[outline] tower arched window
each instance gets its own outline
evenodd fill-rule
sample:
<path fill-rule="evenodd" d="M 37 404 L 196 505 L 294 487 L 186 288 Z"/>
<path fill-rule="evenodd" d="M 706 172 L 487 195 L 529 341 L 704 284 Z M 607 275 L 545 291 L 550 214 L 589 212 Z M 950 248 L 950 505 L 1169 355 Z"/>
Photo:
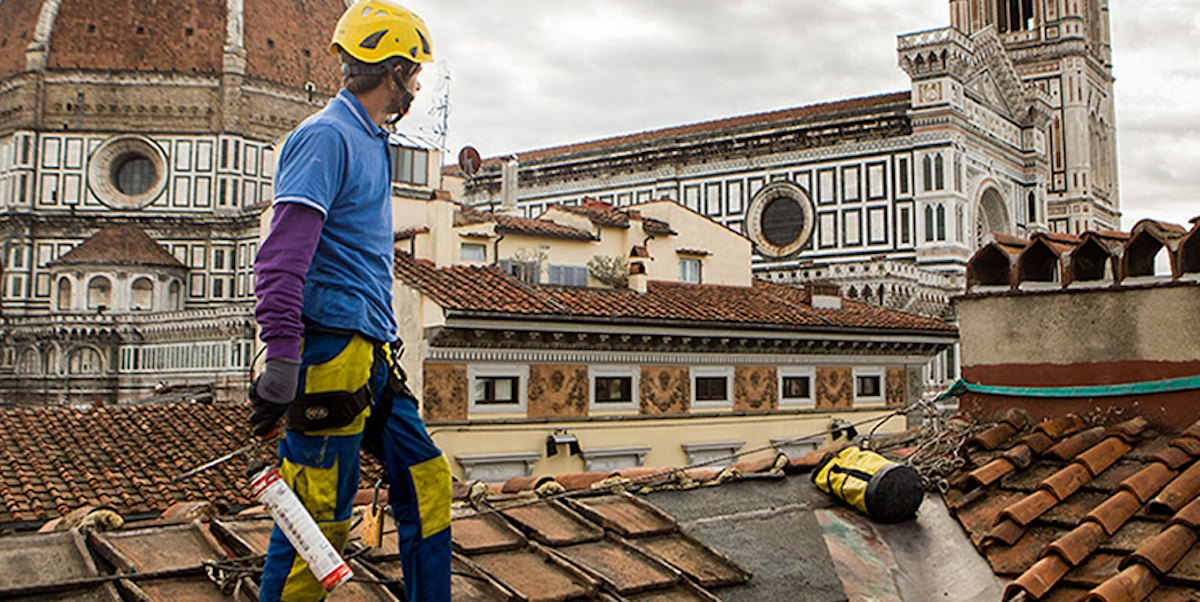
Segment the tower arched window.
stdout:
<path fill-rule="evenodd" d="M 934 161 L 935 183 L 935 190 L 944 190 L 945 186 L 945 169 L 943 155 L 937 154 Z"/>
<path fill-rule="evenodd" d="M 1032 30 L 1036 24 L 1033 0 L 997 0 L 996 22 L 997 30 L 1002 33 Z"/>
<path fill-rule="evenodd" d="M 58 311 L 63 312 L 71 311 L 73 309 L 73 302 L 72 298 L 73 288 L 70 279 L 64 277 L 59 280 L 57 284 L 57 290 L 56 303 Z"/>
<path fill-rule="evenodd" d="M 1036 197 L 1034 193 L 1030 192 L 1027 197 L 1027 219 L 1029 223 L 1033 223 L 1038 222 Z"/>
<path fill-rule="evenodd" d="M 179 281 L 173 280 L 168 287 L 167 304 L 167 308 L 172 311 L 181 309 L 182 291 L 182 287 Z"/>
<path fill-rule="evenodd" d="M 929 191 L 933 189 L 933 161 L 931 156 L 926 155 L 923 160 L 923 188 L 925 191 Z"/>
<path fill-rule="evenodd" d="M 925 241 L 930 242 L 934 240 L 934 212 L 933 207 L 927 205 L 925 208 Z"/>
<path fill-rule="evenodd" d="M 131 309 L 134 311 L 149 311 L 153 309 L 154 287 L 152 282 L 149 278 L 143 277 L 134 281 L 131 288 Z"/>
<path fill-rule="evenodd" d="M 937 232 L 936 237 L 938 241 L 946 241 L 945 207 L 942 205 L 938 205 L 937 210 Z"/>
<path fill-rule="evenodd" d="M 102 276 L 96 276 L 89 282 L 87 290 L 87 310 L 103 310 L 111 307 L 111 296 L 112 288 L 111 281 L 107 278 Z"/>
<path fill-rule="evenodd" d="M 67 368 L 69 374 L 97 374 L 102 372 L 101 354 L 96 349 L 89 347 L 84 347 L 72 351 L 68 357 Z"/>

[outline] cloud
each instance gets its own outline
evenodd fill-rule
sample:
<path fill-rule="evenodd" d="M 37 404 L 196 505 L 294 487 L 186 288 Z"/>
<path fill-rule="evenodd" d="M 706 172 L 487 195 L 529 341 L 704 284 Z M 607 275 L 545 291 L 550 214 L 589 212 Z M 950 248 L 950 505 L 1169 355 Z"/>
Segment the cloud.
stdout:
<path fill-rule="evenodd" d="M 431 27 L 437 57 L 448 65 L 451 75 L 450 162 L 461 146 L 472 143 L 489 156 L 762 111 L 907 89 L 910 83 L 896 62 L 896 35 L 949 25 L 946 0 L 505 0 L 405 0 Z M 1163 219 L 1186 220 L 1182 215 L 1200 212 L 1196 199 L 1200 124 L 1200 19 L 1193 0 L 1111 0 L 1122 209 L 1131 217 L 1158 211 Z M 425 91 L 404 127 L 429 129 L 433 117 L 423 113 L 432 105 L 436 83 L 431 69 L 424 79 Z"/>

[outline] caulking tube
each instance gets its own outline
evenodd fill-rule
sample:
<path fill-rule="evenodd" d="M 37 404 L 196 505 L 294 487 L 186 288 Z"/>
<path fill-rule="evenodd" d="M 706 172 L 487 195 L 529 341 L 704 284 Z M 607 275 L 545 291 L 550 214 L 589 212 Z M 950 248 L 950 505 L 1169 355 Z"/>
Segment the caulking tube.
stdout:
<path fill-rule="evenodd" d="M 251 492 L 267 509 L 274 521 L 324 588 L 329 591 L 353 577 L 352 571 L 320 529 L 311 515 L 284 481 L 276 468 L 268 467 L 260 472 L 252 479 Z"/>

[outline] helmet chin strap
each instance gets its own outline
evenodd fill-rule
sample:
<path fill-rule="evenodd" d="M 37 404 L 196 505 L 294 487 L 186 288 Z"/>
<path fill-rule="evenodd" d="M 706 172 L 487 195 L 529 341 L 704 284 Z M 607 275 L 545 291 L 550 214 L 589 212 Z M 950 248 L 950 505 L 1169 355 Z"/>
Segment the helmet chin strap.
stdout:
<path fill-rule="evenodd" d="M 401 120 L 408 112 L 415 97 L 409 90 L 394 68 L 388 69 L 393 80 L 402 93 L 399 111 L 396 113 L 387 121 L 388 125 L 394 124 Z"/>

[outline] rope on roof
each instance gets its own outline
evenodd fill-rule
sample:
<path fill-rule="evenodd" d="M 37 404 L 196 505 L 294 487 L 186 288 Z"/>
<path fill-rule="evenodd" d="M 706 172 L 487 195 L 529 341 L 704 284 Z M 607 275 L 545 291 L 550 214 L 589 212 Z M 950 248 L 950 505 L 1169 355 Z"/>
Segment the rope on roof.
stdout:
<path fill-rule="evenodd" d="M 1200 375 L 1187 377 L 1106 385 L 1055 387 L 1021 387 L 975 384 L 959 379 L 933 401 L 938 402 L 969 392 L 992 395 L 1000 395 L 1020 397 L 1055 398 L 1112 397 L 1200 390 Z"/>

